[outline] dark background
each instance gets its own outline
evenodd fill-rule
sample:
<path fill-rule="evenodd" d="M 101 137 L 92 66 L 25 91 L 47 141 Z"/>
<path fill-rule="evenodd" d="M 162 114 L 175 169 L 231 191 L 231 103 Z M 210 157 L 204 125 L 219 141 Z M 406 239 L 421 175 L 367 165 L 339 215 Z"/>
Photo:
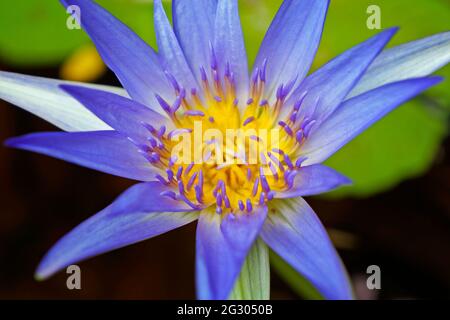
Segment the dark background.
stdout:
<path fill-rule="evenodd" d="M 33 277 L 34 270 L 45 252 L 62 236 L 79 223 L 107 205 L 133 182 L 127 180 L 99 173 L 44 156 L 6 148 L 0 146 L 0 299 L 80 299 L 195 299 L 194 280 L 194 245 L 195 223 L 150 240 L 91 259 L 80 264 L 82 272 L 82 290 L 67 290 L 64 270 L 45 282 L 37 282 Z M 422 177 L 404 182 L 390 191 L 365 199 L 324 200 L 308 199 L 330 232 L 350 273 L 360 298 L 383 299 L 410 298 L 448 298 L 450 294 L 450 154 L 450 139 L 446 138 L 431 169 Z M 56 129 L 42 120 L 0 100 L 0 140 L 26 133 Z M 369 292 L 365 289 L 366 267 L 372 264 L 380 265 L 382 290 Z M 298 299 L 297 295 L 272 271 L 272 299 Z M 58 69 L 9 70 L 11 71 L 57 78 Z M 116 81 L 111 73 L 107 73 L 99 82 L 112 84 Z M 0 64 L 0 69 L 8 71 L 8 66 Z"/>

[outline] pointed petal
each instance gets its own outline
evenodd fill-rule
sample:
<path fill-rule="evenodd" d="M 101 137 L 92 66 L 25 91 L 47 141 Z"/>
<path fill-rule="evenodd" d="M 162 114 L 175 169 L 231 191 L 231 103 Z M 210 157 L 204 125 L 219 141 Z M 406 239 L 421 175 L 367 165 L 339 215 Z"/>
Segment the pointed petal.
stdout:
<path fill-rule="evenodd" d="M 167 189 L 158 182 L 150 182 L 135 185 L 128 189 L 110 205 L 78 226 L 58 241 L 42 260 L 36 272 L 36 276 L 41 279 L 47 278 L 66 266 L 77 263 L 88 258 L 122 247 L 142 241 L 180 227 L 195 220 L 198 215 L 182 203 L 158 195 Z"/>
<path fill-rule="evenodd" d="M 59 88 L 59 84 L 77 85 L 116 93 L 126 97 L 126 91 L 120 88 L 51 79 L 0 71 L 0 98 L 38 116 L 60 128 L 66 131 L 84 131 L 107 130 L 112 128 L 99 119 L 78 102 L 69 95 Z"/>
<path fill-rule="evenodd" d="M 400 45 L 384 51 L 379 55 L 361 80 L 348 96 L 347 99 L 354 97 L 368 91 L 386 84 L 396 82 L 410 78 L 415 78 L 428 76 L 440 68 L 448 64 L 450 60 L 450 31 Z"/>
<path fill-rule="evenodd" d="M 168 71 L 172 75 L 173 75 L 182 87 L 188 90 L 196 86 L 197 84 L 195 79 L 185 57 L 178 40 L 175 35 L 174 31 L 164 10 L 161 0 L 155 0 L 154 5 L 154 12 L 155 30 L 158 47 L 158 53 L 161 58 L 163 69 Z"/>
<path fill-rule="evenodd" d="M 171 97 L 173 93 L 169 83 L 159 63 L 158 57 L 154 50 L 125 25 L 118 20 L 104 9 L 91 0 L 60 0 L 64 6 L 77 5 L 80 9 L 80 19 L 82 27 L 90 36 L 103 60 L 116 75 L 124 87 L 133 99 L 143 104 L 154 108 L 158 105 L 155 97 L 155 93 L 167 98 Z"/>
<path fill-rule="evenodd" d="M 150 124 L 158 128 L 163 125 L 168 123 L 168 119 L 139 103 L 124 97 L 103 91 L 75 86 L 69 86 L 63 85 L 61 88 L 75 98 L 98 117 L 117 131 L 141 143 L 147 143 L 147 139 L 150 135 L 149 131 L 144 127 L 143 123 Z"/>
<path fill-rule="evenodd" d="M 277 198 L 290 198 L 302 196 L 310 196 L 328 192 L 342 186 L 350 184 L 351 180 L 334 170 L 328 167 L 321 165 L 312 165 L 310 166 L 302 167 L 298 170 L 294 179 L 292 188 L 282 192 L 277 192 L 275 196 Z"/>
<path fill-rule="evenodd" d="M 301 110 L 309 119 L 313 118 L 320 122 L 327 118 L 341 103 L 355 85 L 372 62 L 399 28 L 391 28 L 346 51 L 306 78 L 294 92 L 290 100 L 286 105 L 293 105 L 298 99 L 306 94 Z"/>
<path fill-rule="evenodd" d="M 271 213 L 268 217 L 261 233 L 261 237 L 268 245 L 273 250 L 314 285 L 325 298 L 330 299 L 352 299 L 352 289 L 344 267 L 325 230 L 317 216 L 305 201 L 300 197 L 287 200 L 275 200 L 270 207 Z"/>
<path fill-rule="evenodd" d="M 257 237 L 267 215 L 267 207 L 255 208 L 251 214 L 238 213 L 234 216 L 229 215 L 223 218 L 221 216 L 210 210 L 202 212 L 199 218 L 197 229 L 196 250 L 196 271 L 197 293 L 199 299 L 207 299 L 222 300 L 228 298 L 239 274 L 248 252 Z"/>
<path fill-rule="evenodd" d="M 140 154 L 135 146 L 122 135 L 114 131 L 97 131 L 93 132 L 75 132 L 71 133 L 61 132 L 36 133 L 8 139 L 5 143 L 7 146 L 40 153 L 96 170 L 118 176 L 141 181 L 155 180 L 155 175 L 160 171 L 154 167 Z"/>
<path fill-rule="evenodd" d="M 254 68 L 259 68 L 264 64 L 264 60 L 267 59 L 267 92 L 273 93 L 277 86 L 285 85 L 293 81 L 297 83 L 301 82 L 307 74 L 312 63 L 319 45 L 326 14 L 329 2 L 328 0 L 285 0 L 281 6 L 272 23 L 264 39 L 255 62 Z"/>
<path fill-rule="evenodd" d="M 209 67 L 211 63 L 210 45 L 214 42 L 214 24 L 217 5 L 217 0 L 199 0 L 195 1 L 173 0 L 172 5 L 173 22 L 175 33 L 180 43 L 188 62 L 198 81 L 201 81 L 199 70 L 200 66 Z"/>
<path fill-rule="evenodd" d="M 320 163 L 324 161 L 346 144 L 370 126 L 395 108 L 429 88 L 442 80 L 440 77 L 431 77 L 406 80 L 386 85 L 363 94 L 346 101 L 322 124 L 316 129 L 306 141 L 301 150 L 302 155 L 308 158 L 304 163 L 305 165 Z"/>
<path fill-rule="evenodd" d="M 237 0 L 218 0 L 217 11 L 215 22 L 215 37 L 214 46 L 218 61 L 221 61 L 222 73 L 226 67 L 226 63 L 229 63 L 230 70 L 233 75 L 236 83 L 237 97 L 240 101 L 245 101 L 249 98 L 248 94 L 249 76 L 247 57 L 243 36 L 239 15 Z"/>

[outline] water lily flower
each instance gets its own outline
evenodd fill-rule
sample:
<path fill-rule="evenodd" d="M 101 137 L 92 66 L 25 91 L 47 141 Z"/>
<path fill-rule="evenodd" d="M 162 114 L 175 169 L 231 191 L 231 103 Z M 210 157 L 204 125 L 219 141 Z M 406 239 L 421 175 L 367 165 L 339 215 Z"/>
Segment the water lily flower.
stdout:
<path fill-rule="evenodd" d="M 384 50 L 397 28 L 387 29 L 338 56 L 313 73 L 308 73 L 318 48 L 329 2 L 325 0 L 284 0 L 263 41 L 252 70 L 248 72 L 248 65 L 236 0 L 173 0 L 173 28 L 167 17 L 160 0 L 155 1 L 154 11 L 157 52 L 108 12 L 91 0 L 61 0 L 65 6 L 79 6 L 81 25 L 91 38 L 105 63 L 116 75 L 125 89 L 40 78 L 5 72 L 0 72 L 0 97 L 52 123 L 67 132 L 36 133 L 9 139 L 6 145 L 48 155 L 103 172 L 139 181 L 110 205 L 78 226 L 65 236 L 48 252 L 37 269 L 37 278 L 45 279 L 65 267 L 102 253 L 154 237 L 197 220 L 196 243 L 196 278 L 197 296 L 201 299 L 228 299 L 240 274 L 261 279 L 239 287 L 253 297 L 268 298 L 268 246 L 310 281 L 326 299 L 352 299 L 353 295 L 346 271 L 321 222 L 303 197 L 320 194 L 349 183 L 349 179 L 321 163 L 363 131 L 398 106 L 439 82 L 441 78 L 429 75 L 450 61 L 450 31 Z M 195 122 L 224 133 L 228 129 L 279 129 L 279 143 L 275 147 L 256 134 L 251 138 L 267 147 L 255 163 L 218 164 L 210 152 L 204 161 L 185 163 L 173 155 L 174 137 L 194 135 Z M 234 157 L 246 160 L 244 155 L 229 151 Z"/>

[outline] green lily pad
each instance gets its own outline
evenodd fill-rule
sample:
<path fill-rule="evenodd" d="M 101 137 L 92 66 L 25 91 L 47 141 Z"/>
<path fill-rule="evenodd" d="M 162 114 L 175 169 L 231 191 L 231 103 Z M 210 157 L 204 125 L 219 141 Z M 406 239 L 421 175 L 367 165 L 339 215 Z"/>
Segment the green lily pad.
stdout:
<path fill-rule="evenodd" d="M 419 98 L 402 106 L 377 123 L 359 136 L 329 159 L 326 164 L 338 170 L 352 179 L 354 184 L 350 187 L 345 187 L 331 193 L 327 196 L 336 197 L 349 195 L 356 196 L 367 196 L 385 190 L 406 179 L 419 175 L 430 167 L 438 151 L 443 138 L 446 132 L 446 125 L 440 112 L 433 112 Z"/>
<path fill-rule="evenodd" d="M 387 190 L 403 180 L 421 175 L 430 167 L 446 134 L 446 123 L 450 102 L 450 82 L 447 80 L 426 92 L 426 98 L 418 98 L 402 106 L 351 142 L 330 159 L 327 164 L 350 177 L 354 182 L 353 186 L 341 189 L 331 194 L 333 196 L 367 196 Z M 400 30 L 389 45 L 391 46 L 410 41 L 448 30 L 448 3 L 440 0 L 395 0 L 377 0 L 376 3 L 370 0 L 353 1 L 349 0 L 331 1 L 331 3 L 322 41 L 315 67 L 323 64 L 337 54 L 379 32 L 379 30 L 370 30 L 366 27 L 367 7 L 372 4 L 376 4 L 381 8 L 381 28 L 400 26 Z M 438 74 L 450 79 L 450 66 L 437 71 Z"/>

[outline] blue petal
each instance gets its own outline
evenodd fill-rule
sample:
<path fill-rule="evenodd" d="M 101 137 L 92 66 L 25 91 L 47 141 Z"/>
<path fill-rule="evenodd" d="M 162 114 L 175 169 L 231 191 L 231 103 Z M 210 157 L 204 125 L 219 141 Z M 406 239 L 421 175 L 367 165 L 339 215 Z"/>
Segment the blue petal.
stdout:
<path fill-rule="evenodd" d="M 221 71 L 226 70 L 226 64 L 229 63 L 229 68 L 234 77 L 236 84 L 237 96 L 240 101 L 247 101 L 248 97 L 248 90 L 249 80 L 247 56 L 242 31 L 239 15 L 237 0 L 218 0 L 217 11 L 215 22 L 215 37 L 214 46 L 218 61 L 221 65 Z"/>
<path fill-rule="evenodd" d="M 147 128 L 143 124 L 150 124 L 158 128 L 164 124 L 168 123 L 168 119 L 139 103 L 121 96 L 109 92 L 76 86 L 72 86 L 62 85 L 61 88 L 75 98 L 98 117 L 117 131 L 122 133 L 128 137 L 145 144 L 150 134 Z"/>
<path fill-rule="evenodd" d="M 301 150 L 302 155 L 308 157 L 304 164 L 310 164 L 321 163 L 358 135 L 395 108 L 409 100 L 430 87 L 440 82 L 443 79 L 439 77 L 431 77 L 427 78 L 420 78 L 402 81 L 386 85 L 363 94 L 346 101 L 323 123 L 316 129 L 306 141 Z"/>
<path fill-rule="evenodd" d="M 18 148 L 43 154 L 113 175 L 141 181 L 146 181 L 155 180 L 155 175 L 160 171 L 154 167 L 140 154 L 135 146 L 122 135 L 114 131 L 96 131 L 94 132 L 76 132 L 70 133 L 60 132 L 36 133 L 8 139 L 5 144 L 10 147 Z"/>
<path fill-rule="evenodd" d="M 321 165 L 312 165 L 310 166 L 302 167 L 298 169 L 294 179 L 292 188 L 282 192 L 277 192 L 275 196 L 277 198 L 290 198 L 302 196 L 312 196 L 331 191 L 339 187 L 350 184 L 351 180 L 334 170 L 328 167 Z"/>
<path fill-rule="evenodd" d="M 217 0 L 199 0 L 193 1 L 173 0 L 172 6 L 173 22 L 175 33 L 180 43 L 188 62 L 198 81 L 201 81 L 199 69 L 202 66 L 206 68 L 211 65 L 211 56 L 210 45 L 214 43 L 214 24 L 217 5 Z"/>
<path fill-rule="evenodd" d="M 343 53 L 306 78 L 294 92 L 286 105 L 293 105 L 296 101 L 294 100 L 306 95 L 302 105 L 301 113 L 304 113 L 309 119 L 313 118 L 320 122 L 325 119 L 335 110 L 348 94 L 383 48 L 399 28 L 391 28 L 379 34 Z"/>
<path fill-rule="evenodd" d="M 294 268 L 298 272 L 311 282 L 326 299 L 352 299 L 352 289 L 344 267 L 325 230 L 317 216 L 305 201 L 300 197 L 287 200 L 283 200 L 275 201 L 270 208 L 271 212 L 268 217 L 261 233 L 261 237 L 267 244 L 272 249 Z"/>
<path fill-rule="evenodd" d="M 93 84 L 59 80 L 0 71 L 0 98 L 36 115 L 58 127 L 66 131 L 86 131 L 107 130 L 111 128 L 102 121 L 96 117 L 77 101 L 60 89 L 59 85 L 63 84 L 72 85 L 78 85 L 116 93 L 125 96 L 127 95 L 124 89 L 115 87 Z"/>
<path fill-rule="evenodd" d="M 78 226 L 58 241 L 42 260 L 36 272 L 36 276 L 41 279 L 47 278 L 56 272 L 67 266 L 97 255 L 141 241 L 148 239 L 182 226 L 193 221 L 197 218 L 197 214 L 184 204 L 158 195 L 167 189 L 158 182 L 149 182 L 135 185 L 128 189 L 110 205 Z"/>
<path fill-rule="evenodd" d="M 264 39 L 254 65 L 254 69 L 263 65 L 267 58 L 267 88 L 268 92 L 273 94 L 277 86 L 286 85 L 294 80 L 296 84 L 304 79 L 313 61 L 318 48 L 329 2 L 328 0 L 285 0 L 280 8 L 271 25 Z"/>
<path fill-rule="evenodd" d="M 189 66 L 171 25 L 163 7 L 161 0 L 155 0 L 154 5 L 154 14 L 155 30 L 158 47 L 158 53 L 162 61 L 163 68 L 176 78 L 177 82 L 184 88 L 189 90 L 197 85 L 196 81 Z"/>
<path fill-rule="evenodd" d="M 450 31 L 447 31 L 391 48 L 384 51 L 379 55 L 347 98 L 353 97 L 388 83 L 396 82 L 410 78 L 426 77 L 450 62 Z"/>
<path fill-rule="evenodd" d="M 84 29 L 90 36 L 102 58 L 111 70 L 113 70 L 124 87 L 128 92 L 132 98 L 150 107 L 158 106 L 155 96 L 155 92 L 166 98 L 172 97 L 172 90 L 168 81 L 160 65 L 158 57 L 154 50 L 149 46 L 130 29 L 101 7 L 91 0 L 60 0 L 66 6 L 75 5 L 80 8 L 80 18 L 81 24 Z"/>
<path fill-rule="evenodd" d="M 211 211 L 205 211 L 200 215 L 197 228 L 196 251 L 196 272 L 197 294 L 199 299 L 207 299 L 222 300 L 228 298 L 239 274 L 248 252 L 258 235 L 267 215 L 267 207 L 254 208 L 256 209 L 250 214 L 242 213 L 238 213 L 234 216 L 229 215 L 223 218 L 219 215 Z"/>

